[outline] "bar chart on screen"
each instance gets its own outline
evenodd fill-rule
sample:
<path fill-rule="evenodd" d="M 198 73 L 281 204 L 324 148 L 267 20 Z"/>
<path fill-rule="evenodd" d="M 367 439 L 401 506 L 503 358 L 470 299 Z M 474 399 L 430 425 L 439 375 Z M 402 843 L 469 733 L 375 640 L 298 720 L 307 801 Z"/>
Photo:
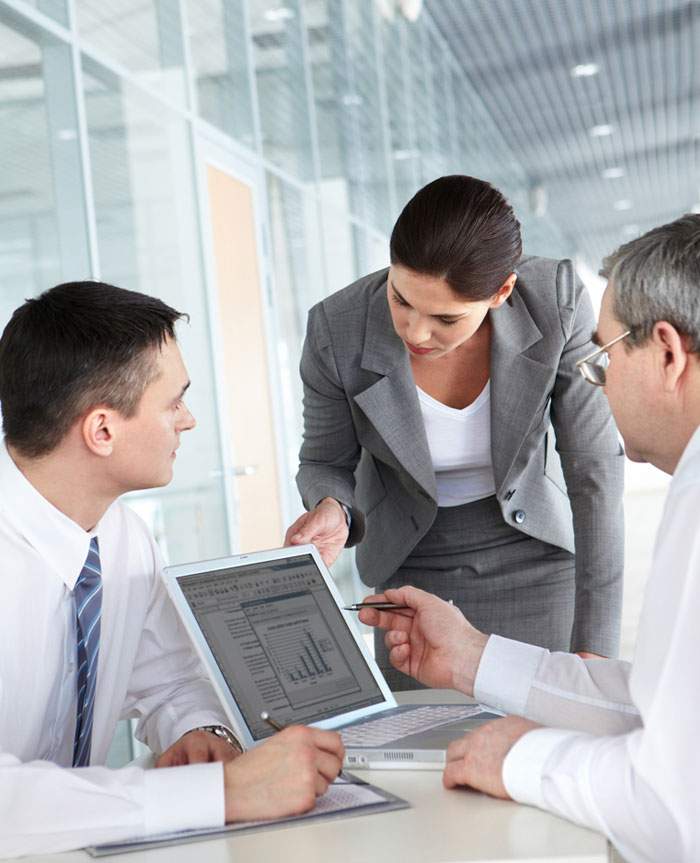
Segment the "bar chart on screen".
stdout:
<path fill-rule="evenodd" d="M 358 689 L 358 683 L 343 655 L 311 592 L 302 590 L 294 594 L 251 604 L 246 607 L 246 616 L 291 705 L 300 706 L 334 694 L 350 693 Z"/>

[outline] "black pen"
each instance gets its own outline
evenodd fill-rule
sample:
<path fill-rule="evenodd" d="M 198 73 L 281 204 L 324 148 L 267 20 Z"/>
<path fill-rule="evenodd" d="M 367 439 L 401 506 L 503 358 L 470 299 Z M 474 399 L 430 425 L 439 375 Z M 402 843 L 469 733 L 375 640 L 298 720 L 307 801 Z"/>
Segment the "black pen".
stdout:
<path fill-rule="evenodd" d="M 343 607 L 343 610 L 355 611 L 359 611 L 365 608 L 374 609 L 380 611 L 411 610 L 410 606 L 385 601 L 383 602 L 366 602 L 356 603 L 350 606 Z"/>
<path fill-rule="evenodd" d="M 351 774 L 348 774 L 341 770 L 336 780 L 332 784 L 343 784 L 368 785 L 369 783 Z M 276 731 L 281 732 L 287 727 L 273 718 L 267 711 L 260 712 L 260 718 Z"/>

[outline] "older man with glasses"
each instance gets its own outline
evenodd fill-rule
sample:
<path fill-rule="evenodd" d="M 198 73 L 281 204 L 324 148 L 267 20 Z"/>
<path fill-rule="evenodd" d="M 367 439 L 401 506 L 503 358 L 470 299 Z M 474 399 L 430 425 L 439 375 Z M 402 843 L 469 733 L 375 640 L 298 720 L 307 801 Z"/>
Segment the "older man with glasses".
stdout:
<path fill-rule="evenodd" d="M 587 381 L 605 390 L 630 459 L 649 462 L 673 476 L 657 538 L 633 663 L 603 659 L 588 660 L 477 632 L 456 608 L 410 586 L 376 596 L 414 609 L 397 613 L 363 610 L 362 621 L 385 629 L 392 665 L 432 687 L 452 686 L 510 715 L 481 727 L 450 746 L 444 777 L 446 787 L 467 785 L 501 797 L 535 805 L 607 834 L 629 863 L 689 863 L 700 860 L 700 748 L 696 737 L 700 715 L 700 676 L 695 665 L 700 648 L 700 363 L 700 215 L 686 215 L 623 246 L 606 259 L 603 274 L 608 278 L 595 339 L 600 349 L 576 364 Z"/>
<path fill-rule="evenodd" d="M 609 356 L 608 352 L 610 348 L 631 334 L 631 330 L 627 330 L 600 347 L 595 351 L 576 363 L 577 367 L 586 381 L 596 386 L 604 387 L 606 383 L 606 369 L 609 363 Z M 593 333 L 593 342 L 599 344 L 599 338 L 597 333 Z"/>

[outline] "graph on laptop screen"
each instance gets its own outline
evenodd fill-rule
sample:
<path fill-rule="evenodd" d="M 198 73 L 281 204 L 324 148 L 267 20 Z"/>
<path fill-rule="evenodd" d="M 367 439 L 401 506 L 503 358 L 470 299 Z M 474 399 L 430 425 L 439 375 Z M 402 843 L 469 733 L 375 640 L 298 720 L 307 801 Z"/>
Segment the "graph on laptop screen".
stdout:
<path fill-rule="evenodd" d="M 369 671 L 367 664 L 311 556 L 303 555 L 212 572 L 178 577 L 178 583 L 220 669 L 254 738 L 260 739 L 274 733 L 259 716 L 264 709 L 284 724 L 318 721 L 383 701 L 384 697 Z"/>

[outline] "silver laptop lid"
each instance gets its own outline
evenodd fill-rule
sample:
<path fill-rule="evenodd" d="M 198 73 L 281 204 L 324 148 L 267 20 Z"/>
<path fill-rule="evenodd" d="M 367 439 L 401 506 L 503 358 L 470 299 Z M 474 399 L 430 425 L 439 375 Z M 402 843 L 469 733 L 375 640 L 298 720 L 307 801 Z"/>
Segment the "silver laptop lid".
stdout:
<path fill-rule="evenodd" d="M 283 724 L 309 724 L 330 729 L 397 705 L 366 645 L 352 616 L 341 608 L 342 600 L 314 545 L 266 551 L 166 568 L 163 577 L 170 596 L 207 669 L 232 725 L 246 747 L 275 733 L 259 716 L 264 709 Z"/>

